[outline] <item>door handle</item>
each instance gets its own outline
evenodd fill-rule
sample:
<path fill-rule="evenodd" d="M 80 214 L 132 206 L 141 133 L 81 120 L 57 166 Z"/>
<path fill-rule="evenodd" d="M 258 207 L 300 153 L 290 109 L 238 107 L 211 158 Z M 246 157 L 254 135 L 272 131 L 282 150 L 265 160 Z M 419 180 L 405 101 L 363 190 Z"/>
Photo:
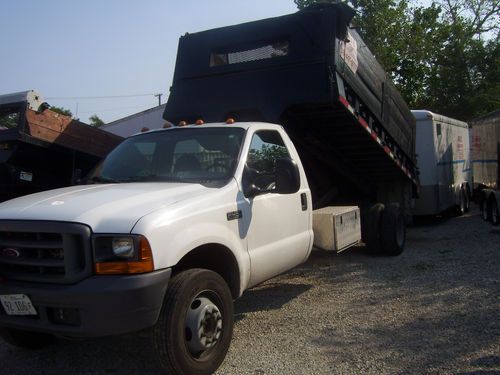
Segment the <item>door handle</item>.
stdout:
<path fill-rule="evenodd" d="M 307 197 L 306 193 L 302 193 L 300 196 L 301 200 L 302 211 L 306 211 L 308 208 Z"/>

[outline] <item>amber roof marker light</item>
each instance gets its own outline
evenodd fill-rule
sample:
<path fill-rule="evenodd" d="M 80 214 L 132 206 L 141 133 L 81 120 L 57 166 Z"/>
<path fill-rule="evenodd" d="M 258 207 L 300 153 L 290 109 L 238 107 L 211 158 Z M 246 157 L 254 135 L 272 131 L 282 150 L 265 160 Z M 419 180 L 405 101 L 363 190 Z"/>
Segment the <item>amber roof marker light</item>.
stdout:
<path fill-rule="evenodd" d="M 178 125 L 178 126 L 183 127 L 183 126 L 187 126 L 187 122 L 185 121 L 180 121 Z"/>
<path fill-rule="evenodd" d="M 233 118 L 227 118 L 226 123 L 227 124 L 233 124 L 237 121 Z"/>
<path fill-rule="evenodd" d="M 203 125 L 204 123 L 205 122 L 201 119 L 198 119 L 195 124 L 198 125 Z"/>

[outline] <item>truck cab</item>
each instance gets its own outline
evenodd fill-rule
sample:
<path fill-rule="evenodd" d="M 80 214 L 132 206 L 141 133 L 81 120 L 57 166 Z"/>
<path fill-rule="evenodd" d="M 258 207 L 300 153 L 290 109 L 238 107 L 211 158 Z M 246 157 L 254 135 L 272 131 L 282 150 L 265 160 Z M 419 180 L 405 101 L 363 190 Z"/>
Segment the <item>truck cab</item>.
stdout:
<path fill-rule="evenodd" d="M 158 345 L 174 352 L 181 362 L 196 364 L 200 353 L 205 353 L 213 366 L 227 350 L 232 330 L 232 299 L 238 297 L 248 288 L 306 261 L 313 243 L 311 195 L 302 165 L 294 146 L 281 126 L 264 123 L 221 123 L 183 126 L 143 133 L 130 137 L 109 154 L 86 179 L 86 184 L 43 192 L 11 200 L 0 205 L 0 297 L 3 307 L 0 322 L 4 338 L 21 347 L 45 342 L 49 335 L 72 337 L 89 337 L 124 333 L 154 326 L 154 340 Z M 171 344 L 181 334 L 187 345 Z M 177 324 L 166 331 L 163 324 Z M 206 329 L 200 330 L 201 322 Z"/>

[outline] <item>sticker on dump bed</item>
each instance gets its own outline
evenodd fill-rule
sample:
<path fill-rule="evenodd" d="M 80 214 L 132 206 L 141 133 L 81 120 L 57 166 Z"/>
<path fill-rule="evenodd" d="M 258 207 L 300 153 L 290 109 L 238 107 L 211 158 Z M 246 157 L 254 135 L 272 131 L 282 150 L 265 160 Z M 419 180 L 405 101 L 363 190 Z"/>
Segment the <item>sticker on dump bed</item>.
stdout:
<path fill-rule="evenodd" d="M 353 36 L 348 32 L 347 37 L 345 41 L 340 41 L 340 55 L 344 60 L 347 66 L 356 74 L 358 68 L 357 47 L 357 43 Z"/>
<path fill-rule="evenodd" d="M 28 172 L 21 171 L 20 174 L 20 180 L 31 182 L 32 182 L 33 178 L 33 174 Z"/>

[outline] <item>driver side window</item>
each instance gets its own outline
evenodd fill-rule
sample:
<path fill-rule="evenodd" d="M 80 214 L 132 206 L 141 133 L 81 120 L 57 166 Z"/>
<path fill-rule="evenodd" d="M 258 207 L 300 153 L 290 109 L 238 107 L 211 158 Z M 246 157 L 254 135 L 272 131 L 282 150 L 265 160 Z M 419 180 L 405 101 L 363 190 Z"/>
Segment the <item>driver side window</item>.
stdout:
<path fill-rule="evenodd" d="M 291 157 L 278 131 L 264 130 L 256 132 L 253 136 L 247 160 L 247 167 L 254 171 L 259 176 L 254 182 L 259 188 L 268 189 L 272 187 L 275 183 L 275 172 L 276 162 L 278 159 Z"/>

